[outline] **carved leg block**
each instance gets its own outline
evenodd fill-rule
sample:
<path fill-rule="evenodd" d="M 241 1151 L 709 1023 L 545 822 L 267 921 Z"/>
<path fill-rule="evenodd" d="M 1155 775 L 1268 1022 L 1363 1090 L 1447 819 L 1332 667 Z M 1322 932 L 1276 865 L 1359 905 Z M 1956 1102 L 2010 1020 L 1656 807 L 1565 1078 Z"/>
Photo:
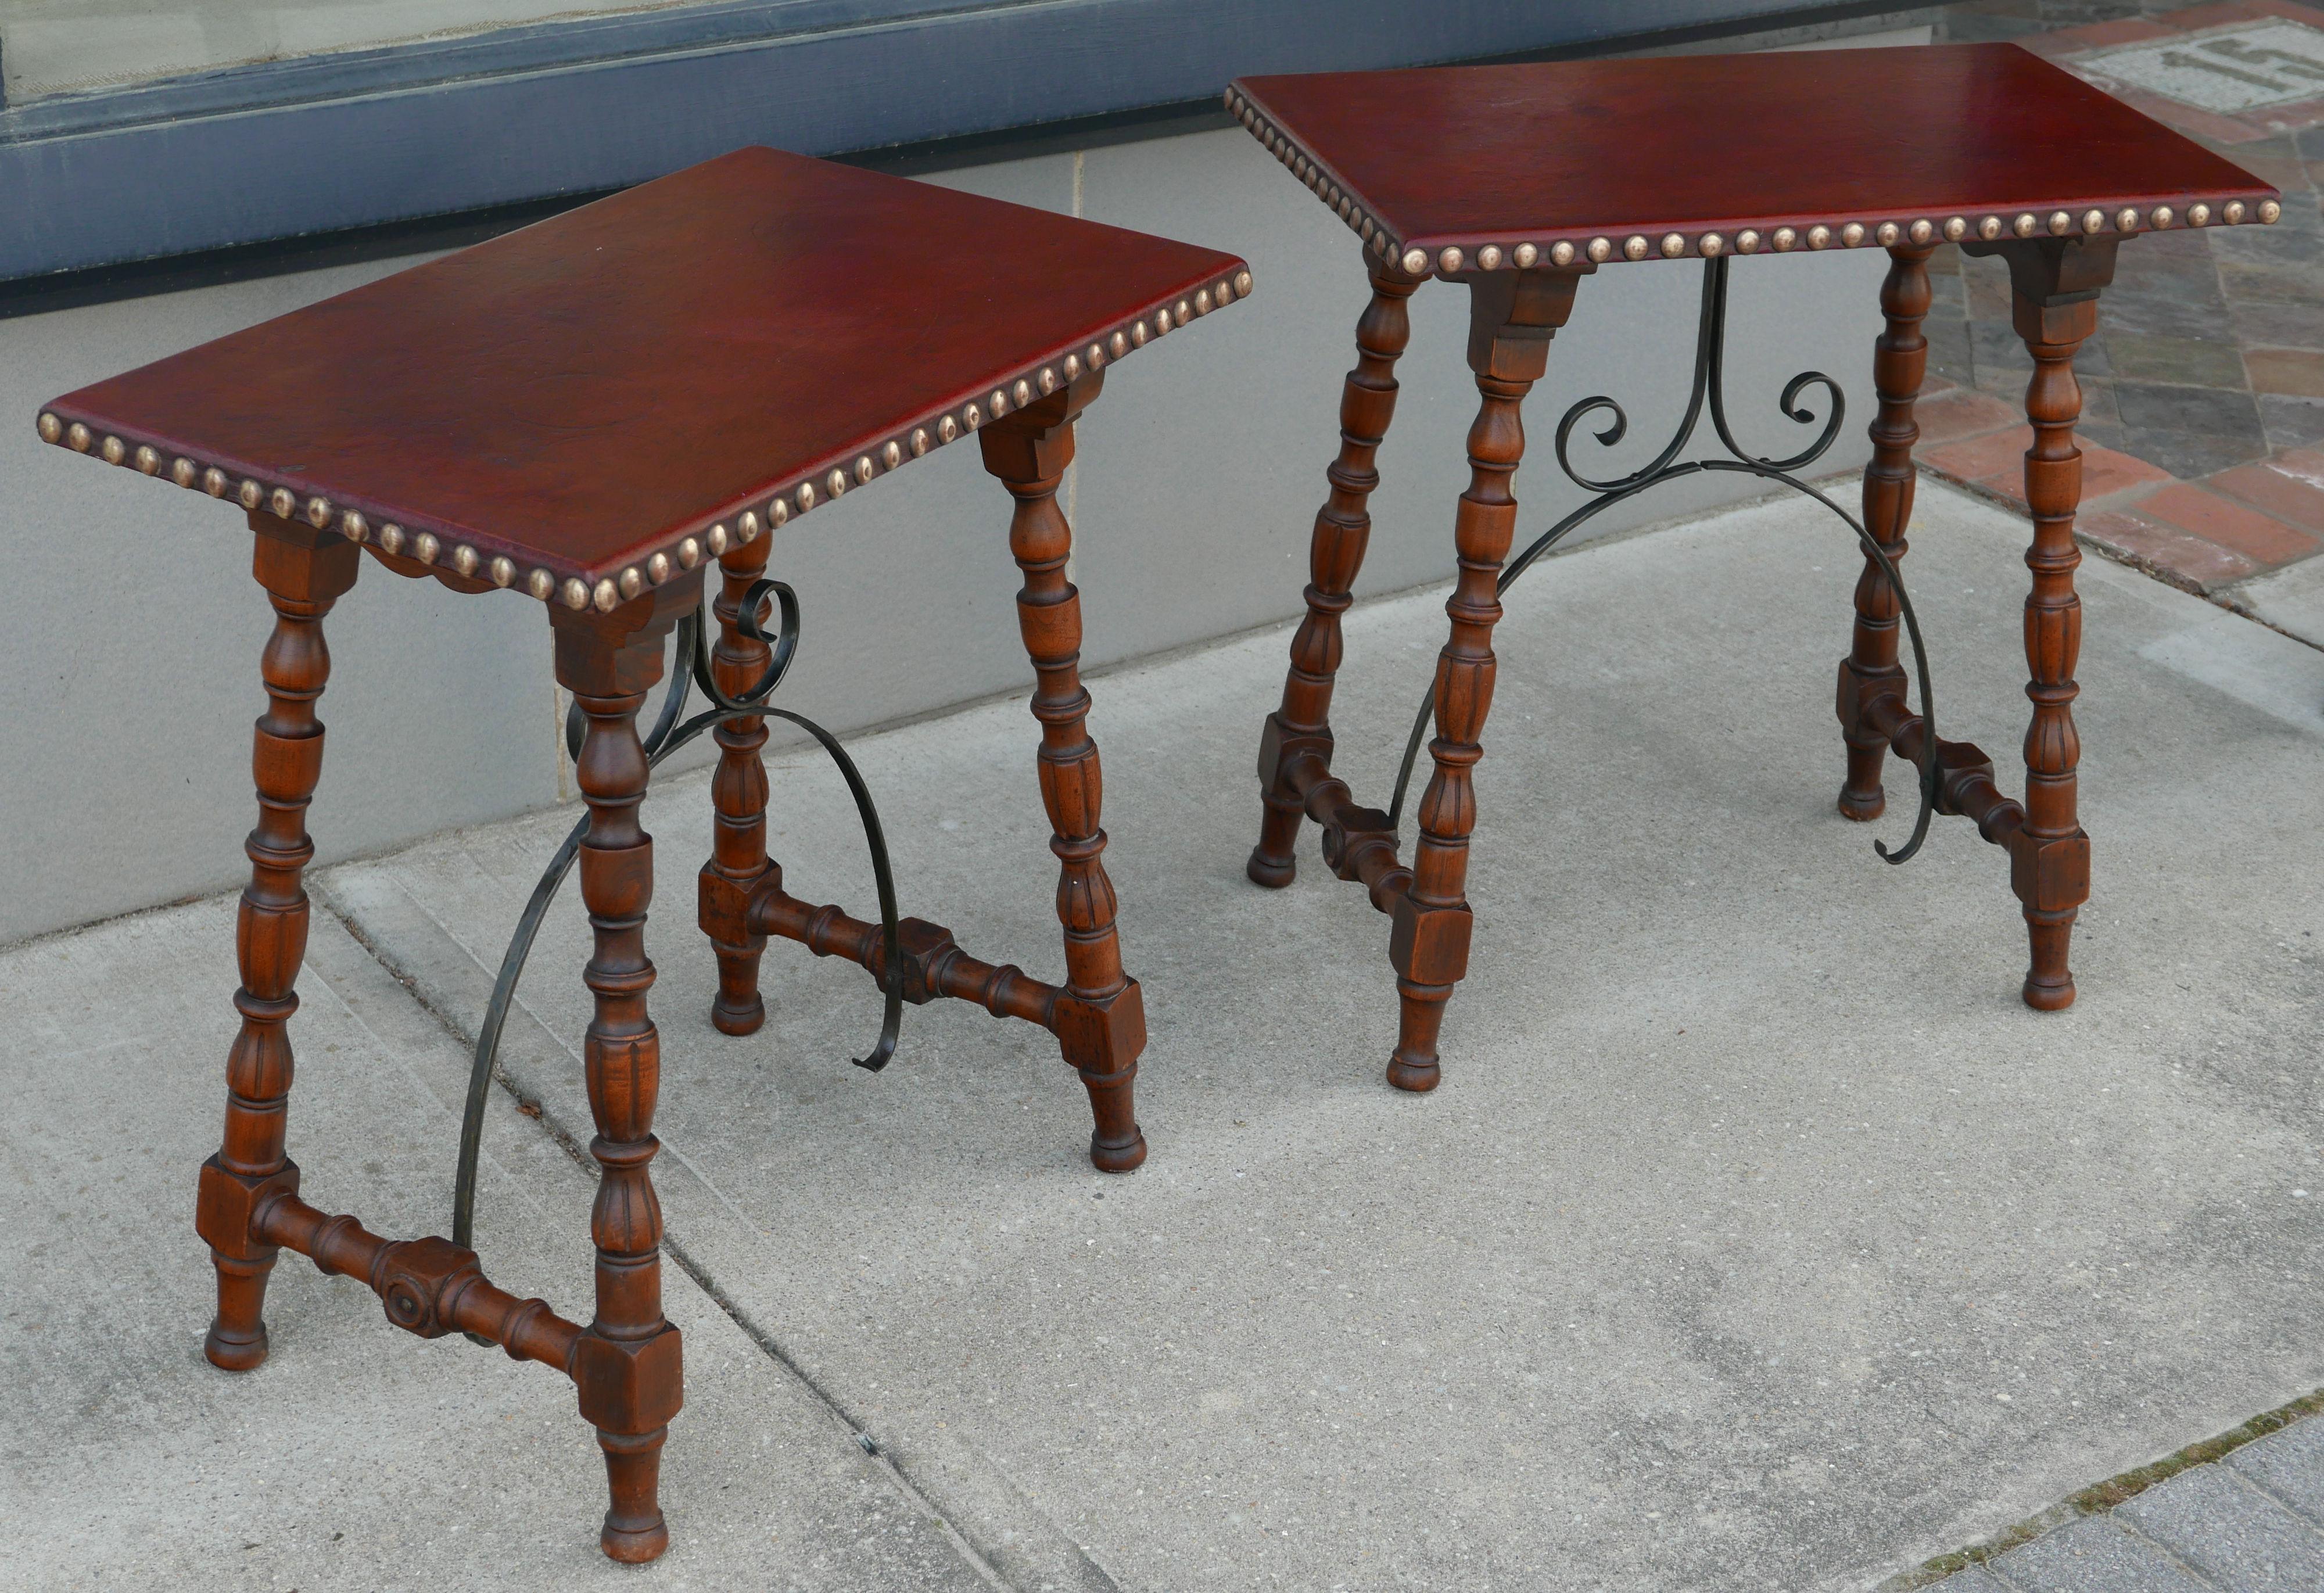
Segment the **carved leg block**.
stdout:
<path fill-rule="evenodd" d="M 1330 493 L 1314 522 L 1311 545 L 1311 581 L 1305 592 L 1308 613 L 1294 637 L 1281 708 L 1268 720 L 1258 764 L 1263 806 L 1260 837 L 1247 863 L 1248 878 L 1269 889 L 1288 885 L 1295 876 L 1294 848 L 1305 810 L 1300 791 L 1288 777 L 1296 760 L 1314 758 L 1318 776 L 1328 769 L 1332 748 L 1328 714 L 1333 680 L 1342 658 L 1341 616 L 1351 604 L 1351 589 L 1362 562 L 1370 533 L 1369 497 L 1379 483 L 1374 460 L 1393 415 L 1397 387 L 1393 370 L 1409 338 L 1406 301 L 1419 282 L 1376 262 L 1371 268 L 1372 297 L 1358 326 L 1359 363 L 1347 375 L 1342 398 L 1340 452 L 1327 471 Z"/>
<path fill-rule="evenodd" d="M 236 915 L 240 987 L 234 999 L 242 1022 L 226 1063 L 228 1094 L 221 1150 L 203 1166 L 196 1228 L 210 1247 L 217 1278 L 217 1311 L 204 1344 L 208 1359 L 226 1370 L 247 1370 L 263 1362 L 268 1348 L 263 1316 L 264 1290 L 278 1251 L 257 1229 L 254 1217 L 269 1193 L 296 1188 L 298 1173 L 285 1154 L 288 1100 L 294 1064 L 286 1026 L 298 1006 L 294 982 L 302 961 L 309 916 L 302 871 L 315 852 L 304 818 L 320 772 L 324 730 L 315 710 L 330 670 L 321 621 L 357 576 L 358 550 L 342 538 L 255 511 L 254 574 L 269 596 L 276 619 L 260 664 L 270 706 L 255 723 L 253 767 L 261 815 L 245 844 L 253 872 Z"/>
<path fill-rule="evenodd" d="M 1868 431 L 1875 449 L 1863 478 L 1863 524 L 1893 563 L 1903 560 L 1916 480 L 1911 452 L 1919 434 L 1913 409 L 1925 375 L 1927 345 L 1921 329 L 1932 299 L 1925 265 L 1934 245 L 1900 244 L 1890 248 L 1891 265 L 1880 296 L 1887 327 L 1877 342 L 1873 373 L 1879 410 Z M 1856 617 L 1850 654 L 1840 664 L 1836 704 L 1846 749 L 1847 773 L 1837 806 L 1844 816 L 1861 822 L 1877 818 L 1886 808 L 1881 773 L 1891 750 L 1888 737 L 1867 717 L 1871 702 L 1884 695 L 1904 699 L 1906 680 L 1898 660 L 1900 603 L 1886 575 L 1868 554 L 1855 593 Z"/>
<path fill-rule="evenodd" d="M 766 852 L 765 814 L 770 790 L 761 754 L 768 735 L 762 717 L 724 721 L 711 732 L 722 750 L 711 788 L 715 815 L 713 856 L 703 867 L 706 903 L 712 876 L 739 888 L 744 896 L 772 867 Z M 762 538 L 732 548 L 721 557 L 722 590 L 712 604 L 721 631 L 711 655 L 711 670 L 722 691 L 736 696 L 758 681 L 772 658 L 769 645 L 742 633 L 741 606 L 750 585 L 763 575 L 772 539 Z M 712 941 L 719 965 L 719 990 L 711 1010 L 713 1026 L 732 1036 L 752 1034 L 764 1023 L 765 1011 L 759 988 L 759 969 L 767 937 L 713 923 L 706 910 L 700 925 Z"/>
<path fill-rule="evenodd" d="M 1119 904 L 1101 858 L 1107 841 L 1101 824 L 1102 783 L 1098 750 L 1085 729 L 1090 699 L 1077 675 L 1082 633 L 1077 589 L 1065 577 L 1072 531 L 1055 502 L 1056 488 L 1073 456 L 1073 420 L 1099 393 L 1101 378 L 1094 373 L 979 431 L 984 465 L 1015 498 L 1010 548 L 1025 578 L 1018 598 L 1020 633 L 1038 677 L 1030 709 L 1041 725 L 1040 786 L 1060 870 L 1056 898 L 1067 971 L 1066 991 L 1050 1019 L 1067 1061 L 1079 1071 L 1090 1093 L 1095 1122 L 1090 1158 L 1102 1172 L 1129 1172 L 1145 1160 L 1147 1146 L 1135 1120 L 1132 1096 L 1137 1061 L 1146 1038 L 1138 987 L 1123 972 L 1115 925 Z"/>
<path fill-rule="evenodd" d="M 636 716 L 662 670 L 661 646 L 683 595 L 666 593 L 636 599 L 601 617 L 556 612 L 558 675 L 588 719 L 576 777 L 590 814 L 577 861 L 595 947 L 583 976 L 595 1000 L 585 1040 L 586 1082 L 597 1131 L 590 1148 L 602 1171 L 590 1223 L 596 1250 L 595 1316 L 576 1343 L 572 1362 L 582 1416 L 598 1429 L 612 1496 L 600 1543 L 608 1557 L 629 1562 L 650 1561 L 667 1547 L 668 1533 L 658 1502 L 659 1459 L 669 1421 L 683 1402 L 679 1340 L 662 1312 L 659 1248 L 663 1222 L 648 1167 L 659 1146 L 651 1130 L 659 1088 L 659 1036 L 646 1006 L 656 971 L 644 954 L 643 931 L 653 884 L 651 840 L 638 823 L 650 767 L 636 728 Z"/>
<path fill-rule="evenodd" d="M 1468 843 L 1477 818 L 1472 778 L 1496 675 L 1491 633 L 1502 612 L 1495 583 L 1513 540 L 1517 505 L 1508 487 L 1524 453 L 1520 402 L 1545 371 L 1550 340 L 1569 317 L 1578 276 L 1553 272 L 1498 272 L 1472 274 L 1469 355 L 1481 403 L 1467 440 L 1472 480 L 1460 500 L 1454 529 L 1460 576 L 1446 606 L 1452 634 L 1439 658 L 1434 692 L 1434 769 L 1417 809 L 1419 828 L 1406 900 L 1397 905 L 1391 952 L 1400 999 L 1399 1037 L 1387 1071 L 1391 1084 L 1418 1092 L 1438 1082 L 1437 1040 L 1445 1004 L 1466 967 L 1470 917 L 1464 886 Z"/>

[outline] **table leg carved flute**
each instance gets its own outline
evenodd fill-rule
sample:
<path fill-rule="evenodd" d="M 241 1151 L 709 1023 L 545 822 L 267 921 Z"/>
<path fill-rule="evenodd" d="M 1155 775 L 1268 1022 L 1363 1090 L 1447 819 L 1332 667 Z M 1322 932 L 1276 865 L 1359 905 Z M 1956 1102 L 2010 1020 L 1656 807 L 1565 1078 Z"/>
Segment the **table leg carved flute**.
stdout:
<path fill-rule="evenodd" d="M 1246 872 L 1269 889 L 1290 884 L 1300 821 L 1318 822 L 1324 861 L 1386 915 L 1401 1018 L 1387 1078 L 1407 1091 L 1435 1088 L 1444 1007 L 1470 962 L 1469 852 L 1502 593 L 1559 539 L 1611 505 L 1687 474 L 1739 471 L 1789 486 L 1834 511 L 1858 536 L 1866 559 L 1835 699 L 1845 755 L 1840 813 L 1867 822 L 1886 811 L 1882 770 L 1892 752 L 1915 767 L 1922 800 L 1909 841 L 1880 855 L 1899 863 L 1917 852 L 1933 815 L 1964 815 L 2006 852 L 2032 943 L 2024 999 L 2043 1010 L 2070 1004 L 2070 932 L 2089 889 L 2089 844 L 2077 815 L 2073 668 L 2079 648 L 2075 351 L 2091 333 L 2118 244 L 2144 231 L 2277 220 L 2279 197 L 2242 170 L 2014 45 L 1262 77 L 1231 86 L 1226 107 L 1360 236 L 1372 287 L 1342 399 L 1341 445 L 1314 532 L 1305 616 L 1295 634 L 1281 706 L 1266 720 L 1259 760 L 1262 822 Z M 2025 481 L 2034 529 L 2024 630 L 2032 712 L 2024 803 L 2004 797 L 1983 751 L 1937 734 L 1927 661 L 1901 569 L 1914 496 L 1914 403 L 1926 371 L 1927 261 L 1945 244 L 2008 262 L 2017 330 L 2034 357 Z M 1470 484 L 1456 506 L 1451 631 L 1387 811 L 1360 806 L 1334 773 L 1329 713 L 1345 613 L 1371 530 L 1369 505 L 1410 328 L 1405 301 L 1431 277 L 1467 287 L 1480 412 L 1469 436 Z M 1512 557 L 1524 439 L 1519 410 L 1583 277 L 1615 263 L 1687 258 L 1703 262 L 1693 392 L 1682 425 L 1649 463 L 1617 476 L 1586 474 L 1569 454 L 1576 427 L 1595 413 L 1609 421 L 1598 443 L 1620 444 L 1628 419 L 1612 397 L 1588 397 L 1566 409 L 1555 431 L 1556 464 L 1591 496 Z M 1787 457 L 1753 455 L 1737 441 L 1726 414 L 1724 364 L 1728 274 L 1734 257 L 1872 246 L 1889 254 L 1872 376 L 1877 401 L 1859 520 L 1799 475 L 1831 446 L 1845 413 L 1840 382 L 1803 372 L 1781 393 L 1782 414 L 1821 433 Z M 1429 719 L 1437 728 L 1408 865 L 1399 849 L 1403 799 Z M 1683 456 L 1706 418 L 1724 456 Z M 1911 707 L 1900 639 L 1912 639 L 1921 706 Z M 1821 417 L 1800 400 L 1812 387 L 1828 401 Z M 1833 148 L 1863 152 L 1836 170 Z"/>
<path fill-rule="evenodd" d="M 1106 365 L 1250 292 L 1250 272 L 1231 256 L 765 150 L 746 150 L 60 399 L 39 417 L 42 439 L 239 503 L 255 537 L 255 573 L 274 610 L 253 760 L 260 809 L 237 930 L 241 982 L 223 1146 L 201 1168 L 196 1220 L 218 1276 L 208 1358 L 234 1372 L 265 1359 L 264 1290 L 284 1248 L 374 1290 L 392 1325 L 429 1339 L 455 1332 L 566 1372 L 604 1455 L 610 1499 L 599 1541 L 613 1560 L 649 1561 L 666 1549 L 659 1458 L 683 1400 L 681 1337 L 662 1311 L 660 1209 L 651 1174 L 661 1051 L 644 934 L 654 891 L 653 843 L 639 819 L 652 767 L 702 732 L 715 734 L 713 852 L 697 875 L 698 919 L 718 968 L 712 1025 L 744 1036 L 766 1023 L 758 971 L 770 936 L 862 964 L 886 999 L 880 1040 L 860 1064 L 877 1071 L 894 1054 L 902 1005 L 957 997 L 1051 1030 L 1092 1100 L 1093 1165 L 1120 1174 L 1145 1159 L 1132 1091 L 1145 1034 L 1140 988 L 1124 971 L 1079 653 L 1083 630 L 1056 488 Z M 295 987 L 308 928 L 309 808 L 321 773 L 326 615 L 353 587 L 363 557 L 466 594 L 513 590 L 547 604 L 585 816 L 550 861 L 520 922 L 479 1034 L 456 1170 L 452 1236 L 390 1240 L 307 1202 L 287 1142 Z M 775 534 L 806 513 L 971 433 L 1015 504 L 1008 543 L 1023 576 L 1019 621 L 1034 674 L 1039 793 L 1055 834 L 1065 981 L 971 958 L 940 925 L 900 916 L 875 807 L 863 778 L 829 732 L 770 700 L 798 645 L 797 594 L 765 575 Z M 588 1222 L 595 1251 L 594 1310 L 586 1325 L 487 1282 L 472 1240 L 476 1166 L 499 1036 L 531 943 L 563 878 L 576 865 L 595 946 L 582 976 L 595 1000 L 582 1050 L 599 1180 Z M 862 816 L 881 902 L 876 923 L 789 897 L 765 845 L 770 787 L 761 756 L 771 717 L 804 729 L 836 762 Z M 881 330 L 908 318 L 929 328 L 908 365 L 889 361 Z M 546 390 L 591 421 L 530 420 Z M 957 250 L 950 281 L 931 285 L 928 238 Z M 697 293 L 668 291 L 673 259 L 699 278 Z M 786 349 L 781 381 L 769 385 L 766 349 Z M 933 315 L 951 291 L 974 313 Z M 711 706 L 682 717 L 689 689 Z"/>

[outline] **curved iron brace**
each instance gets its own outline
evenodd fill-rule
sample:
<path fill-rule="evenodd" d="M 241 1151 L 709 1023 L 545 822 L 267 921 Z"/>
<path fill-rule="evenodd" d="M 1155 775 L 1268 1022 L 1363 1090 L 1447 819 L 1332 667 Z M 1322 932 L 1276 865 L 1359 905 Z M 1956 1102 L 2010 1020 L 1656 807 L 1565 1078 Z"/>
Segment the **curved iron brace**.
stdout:
<path fill-rule="evenodd" d="M 1806 387 L 1821 384 L 1831 400 L 1831 411 L 1817 438 L 1799 453 L 1780 459 L 1752 455 L 1737 444 L 1727 419 L 1723 391 L 1728 260 L 1720 256 L 1706 262 L 1693 382 L 1686 411 L 1671 440 L 1650 464 L 1624 476 L 1601 481 L 1583 475 L 1570 461 L 1568 439 L 1584 415 L 1600 409 L 1612 412 L 1612 424 L 1596 437 L 1602 446 L 1617 446 L 1627 433 L 1627 417 L 1618 401 L 1603 394 L 1586 398 L 1568 408 L 1555 432 L 1555 455 L 1563 474 L 1596 495 L 1540 535 L 1506 566 L 1495 582 L 1497 598 L 1563 538 L 1603 511 L 1667 481 L 1707 471 L 1747 474 L 1771 480 L 1819 502 L 1846 523 L 1895 594 L 1911 640 L 1923 706 L 1923 746 L 1919 764 L 1920 804 L 1909 839 L 1895 851 L 1876 839 L 1874 851 L 1890 864 L 1902 864 L 1921 850 L 1933 815 L 1938 787 L 1932 686 L 1918 617 L 1896 566 L 1858 520 L 1824 494 L 1791 474 L 1828 452 L 1844 421 L 1845 400 L 1838 382 L 1822 372 L 1803 372 L 1788 381 L 1778 401 L 1786 419 L 1812 425 L 1815 416 L 1797 401 Z M 1390 831 L 1397 833 L 1404 803 L 1434 706 L 1433 682 L 1409 732 L 1388 815 Z M 1707 405 L 1717 437 L 1733 457 L 1674 463 L 1695 430 Z"/>
<path fill-rule="evenodd" d="M 709 602 L 680 621 L 676 638 L 678 662 L 654 726 L 642 741 L 651 768 L 715 724 L 747 717 L 777 716 L 805 729 L 830 755 L 849 788 L 864 829 L 879 896 L 886 954 L 882 1025 L 875 1047 L 854 1064 L 874 1073 L 885 1067 L 896 1051 L 900 1025 L 902 979 L 898 907 L 884 834 L 867 785 L 838 741 L 818 723 L 761 700 L 779 686 L 799 643 L 799 609 L 794 590 L 779 581 L 760 580 L 744 595 L 738 628 L 745 637 L 770 645 L 772 656 L 761 677 L 736 696 L 721 692 L 712 673 L 706 617 Z M 589 822 L 586 816 L 577 822 L 549 862 L 525 907 L 506 953 L 477 1038 L 465 1105 L 456 1181 L 452 1241 L 472 1249 L 476 1178 L 484 1112 L 505 1022 L 531 947 L 550 905 L 572 867 Z M 715 706 L 679 723 L 689 686 L 698 686 Z M 577 759 L 586 723 L 576 705 L 567 713 L 567 750 Z M 779 618 L 778 633 L 770 637 L 761 630 L 761 610 L 769 596 L 775 598 Z"/>

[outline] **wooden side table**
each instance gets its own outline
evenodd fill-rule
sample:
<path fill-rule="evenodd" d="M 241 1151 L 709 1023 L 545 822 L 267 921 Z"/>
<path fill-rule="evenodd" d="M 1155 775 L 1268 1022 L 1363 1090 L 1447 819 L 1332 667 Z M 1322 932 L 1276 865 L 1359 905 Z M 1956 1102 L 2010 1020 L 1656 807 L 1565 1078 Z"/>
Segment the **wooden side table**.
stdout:
<path fill-rule="evenodd" d="M 375 1289 L 392 1323 L 426 1338 L 457 1331 L 567 1373 L 605 1453 L 612 1496 L 601 1543 L 614 1560 L 650 1561 L 669 1541 L 657 1495 L 659 1452 L 682 1398 L 678 1332 L 663 1317 L 652 1161 L 659 1053 L 642 931 L 653 885 L 651 840 L 637 822 L 651 761 L 700 730 L 717 732 L 715 852 L 700 874 L 700 917 L 721 965 L 715 1022 L 733 1035 L 759 1027 L 758 961 L 770 935 L 862 962 L 889 999 L 877 1066 L 893 1046 L 898 1003 L 957 996 L 1051 1029 L 1092 1098 L 1095 1165 L 1127 1172 L 1145 1157 L 1131 1089 L 1145 1036 L 1139 985 L 1123 973 L 1100 820 L 1100 772 L 1076 665 L 1082 628 L 1056 489 L 1074 451 L 1074 424 L 1116 360 L 1250 291 L 1241 261 L 1207 250 L 764 149 L 747 149 L 66 396 L 39 415 L 43 439 L 240 505 L 255 536 L 255 573 L 274 610 L 254 757 L 260 810 L 238 923 L 241 1030 L 229 1055 L 224 1146 L 202 1166 L 196 1228 L 213 1251 L 219 1295 L 206 1354 L 229 1371 L 255 1367 L 268 1352 L 261 1303 L 281 1248 Z M 389 1240 L 306 1201 L 284 1141 L 293 1060 L 288 1033 L 308 924 L 306 815 L 324 744 L 316 706 L 329 671 L 321 623 L 369 556 L 392 571 L 476 594 L 507 591 L 547 608 L 558 678 L 577 704 L 576 777 L 588 810 L 526 916 L 477 1049 L 455 1237 Z M 761 578 L 774 535 L 817 507 L 970 434 L 1015 502 L 1009 546 L 1024 575 L 1018 617 L 1035 671 L 1040 790 L 1054 832 L 1066 979 L 1056 985 L 968 957 L 940 925 L 898 917 L 869 793 L 827 734 L 863 810 L 883 898 L 878 925 L 790 898 L 765 849 L 764 722 L 797 637 L 790 590 Z M 595 1202 L 595 1315 L 585 1325 L 492 1285 L 466 1242 L 475 1137 L 501 1015 L 547 898 L 575 856 L 595 939 L 585 1065 L 602 1179 Z M 650 733 L 638 723 L 675 629 L 682 668 Z M 688 675 L 714 706 L 679 723 Z"/>
<path fill-rule="evenodd" d="M 2149 231 L 2277 220 L 2278 195 L 2249 174 L 2016 46 L 1991 44 L 1254 78 L 1231 86 L 1226 106 L 1360 236 L 1373 288 L 1342 399 L 1341 447 L 1314 531 L 1306 617 L 1295 636 L 1281 707 L 1268 719 L 1259 761 L 1264 813 L 1248 875 L 1264 887 L 1288 884 L 1302 818 L 1321 824 L 1325 861 L 1388 916 L 1402 1022 L 1387 1075 L 1406 1091 L 1434 1088 L 1443 1008 L 1467 967 L 1472 916 L 1464 885 L 1502 591 L 1561 536 L 1609 506 L 1677 476 L 1710 470 L 1744 471 L 1806 491 L 1850 522 L 1867 554 L 1836 702 L 1847 760 L 1840 811 L 1862 822 L 1883 813 L 1882 766 L 1892 751 L 1917 766 L 1923 806 L 1910 843 L 1884 857 L 1912 856 L 1933 812 L 1968 816 L 2006 852 L 2032 942 L 2024 1000 L 2054 1010 L 2074 999 L 2068 937 L 2089 884 L 2089 842 L 2077 815 L 2075 516 L 2080 488 L 2075 351 L 2091 334 L 2119 244 Z M 2024 630 L 2033 707 L 2024 801 L 2002 796 L 1984 752 L 1937 736 L 1917 629 L 1899 572 L 1914 488 L 1914 403 L 1924 374 L 1928 257 L 1945 242 L 2009 262 L 2018 331 L 2033 356 L 2025 480 L 2034 524 Z M 1447 607 L 1452 630 L 1388 810 L 1360 806 L 1331 769 L 1330 704 L 1349 594 L 1367 546 L 1375 453 L 1390 424 L 1412 292 L 1432 277 L 1470 289 L 1469 359 L 1481 398 L 1453 533 L 1461 572 Z M 1554 436 L 1560 468 L 1593 495 L 1509 561 L 1517 510 L 1509 487 L 1525 449 L 1519 410 L 1585 276 L 1608 264 L 1699 260 L 1703 288 L 1692 401 L 1679 431 L 1648 465 L 1619 475 L 1591 475 L 1571 460 L 1572 432 L 1594 415 L 1601 445 L 1620 441 L 1628 421 L 1613 398 L 1590 397 L 1566 410 Z M 1821 431 L 1789 457 L 1754 456 L 1735 442 L 1725 412 L 1723 345 L 1729 261 L 1871 245 L 1890 256 L 1874 370 L 1878 400 L 1859 521 L 1799 479 L 1839 432 L 1842 394 L 1828 375 L 1803 373 L 1781 395 L 1785 417 Z M 1432 710 L 1437 730 L 1410 861 L 1398 850 L 1404 785 Z M 1899 617 L 1914 638 L 1922 707 L 1911 709 L 1899 650 Z M 1725 456 L 1689 456 L 1688 441 L 1707 415 Z"/>

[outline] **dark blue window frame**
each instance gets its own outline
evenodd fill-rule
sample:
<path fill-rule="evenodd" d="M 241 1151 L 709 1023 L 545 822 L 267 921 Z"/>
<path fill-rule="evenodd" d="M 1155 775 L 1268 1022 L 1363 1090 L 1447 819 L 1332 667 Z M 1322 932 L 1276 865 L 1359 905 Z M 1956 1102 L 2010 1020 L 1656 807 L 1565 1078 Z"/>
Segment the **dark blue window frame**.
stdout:
<path fill-rule="evenodd" d="M 686 9 L 515 27 L 462 39 L 262 63 L 0 109 L 0 282 L 606 191 L 756 142 L 820 155 L 893 149 L 1212 101 L 1230 77 L 1254 72 L 1365 69 L 1600 47 L 1615 39 L 1705 32 L 1885 7 L 1780 0 L 724 0 Z"/>

